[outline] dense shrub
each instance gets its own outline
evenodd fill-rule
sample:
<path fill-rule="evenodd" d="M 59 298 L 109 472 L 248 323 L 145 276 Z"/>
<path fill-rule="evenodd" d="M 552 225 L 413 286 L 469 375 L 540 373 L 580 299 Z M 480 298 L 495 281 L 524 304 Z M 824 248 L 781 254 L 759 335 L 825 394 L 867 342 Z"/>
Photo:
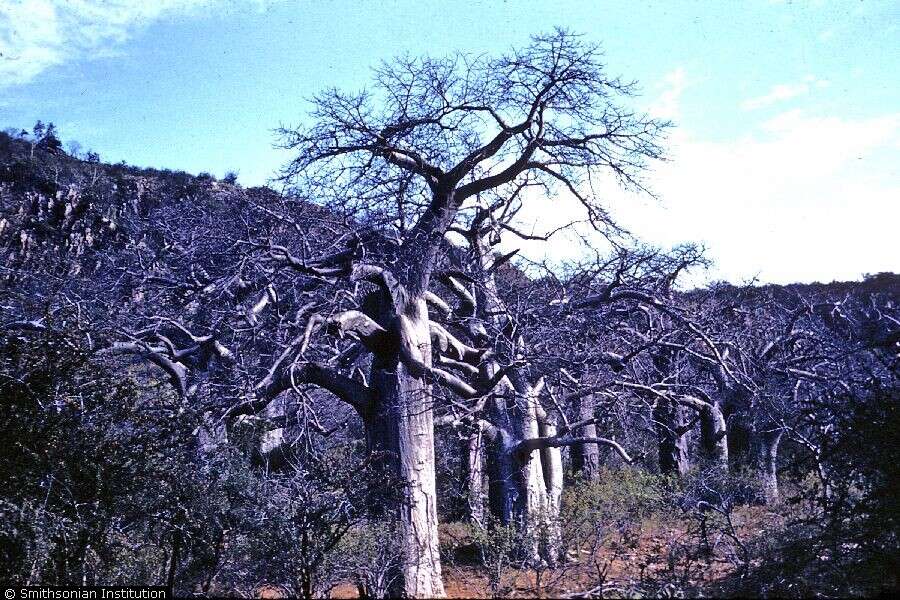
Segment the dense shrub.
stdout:
<path fill-rule="evenodd" d="M 0 564 L 0 580 L 59 584 L 158 581 L 166 561 L 164 547 L 178 519 L 180 499 L 191 496 L 190 459 L 192 416 L 172 395 L 160 392 L 140 394 L 132 378 L 111 372 L 88 358 L 78 339 L 49 332 L 35 339 L 11 335 L 0 338 L 0 433 L 4 446 L 4 459 L 0 465 L 0 546 L 4 554 Z"/>
<path fill-rule="evenodd" d="M 599 478 L 593 481 L 577 480 L 565 490 L 562 502 L 561 519 L 565 524 L 573 524 L 580 521 L 601 522 L 612 524 L 624 522 L 638 522 L 659 510 L 668 510 L 667 500 L 673 480 L 668 477 L 649 473 L 643 470 L 630 468 L 612 469 L 602 469 Z"/>

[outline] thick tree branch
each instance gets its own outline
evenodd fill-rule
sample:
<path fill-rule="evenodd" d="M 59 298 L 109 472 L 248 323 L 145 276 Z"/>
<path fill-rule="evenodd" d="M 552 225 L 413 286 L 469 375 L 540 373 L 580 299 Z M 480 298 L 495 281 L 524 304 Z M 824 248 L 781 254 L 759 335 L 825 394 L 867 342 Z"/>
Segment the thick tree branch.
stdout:
<path fill-rule="evenodd" d="M 547 437 L 530 438 L 519 442 L 514 449 L 515 454 L 521 457 L 527 456 L 533 451 L 547 448 L 571 446 L 585 444 L 594 444 L 607 446 L 615 450 L 627 464 L 632 464 L 632 459 L 622 446 L 617 442 L 608 438 L 592 437 L 584 437 L 566 438 L 555 436 Z"/>

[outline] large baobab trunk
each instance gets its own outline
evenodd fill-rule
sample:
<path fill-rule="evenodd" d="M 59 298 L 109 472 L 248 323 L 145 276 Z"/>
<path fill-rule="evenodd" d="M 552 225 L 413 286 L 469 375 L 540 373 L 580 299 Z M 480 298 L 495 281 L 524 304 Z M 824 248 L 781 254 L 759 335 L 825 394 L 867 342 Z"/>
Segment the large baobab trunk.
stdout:
<path fill-rule="evenodd" d="M 367 425 L 367 439 L 371 450 L 380 452 L 385 465 L 396 479 L 400 489 L 399 507 L 401 575 L 392 594 L 407 597 L 444 597 L 439 555 L 435 473 L 433 412 L 431 390 L 421 374 L 411 372 L 409 366 L 400 357 L 400 350 L 394 357 L 376 356 L 373 361 L 370 383 L 375 405 Z M 430 364 L 431 350 L 427 312 L 424 301 L 409 301 L 413 305 L 405 316 L 402 330 L 395 333 L 402 338 L 398 345 L 415 345 L 426 364 Z"/>
<path fill-rule="evenodd" d="M 572 466 L 574 473 L 589 481 L 598 479 L 600 467 L 599 446 L 595 444 L 583 444 L 571 447 Z M 595 401 L 592 395 L 576 399 L 577 420 L 582 421 L 594 418 Z M 579 437 L 597 438 L 597 428 L 593 422 L 580 428 L 576 433 Z"/>
<path fill-rule="evenodd" d="M 688 420 L 685 408 L 673 400 L 659 398 L 653 413 L 658 442 L 659 464 L 661 473 L 682 476 L 686 474 L 690 467 L 688 448 Z"/>
<path fill-rule="evenodd" d="M 401 529 L 402 593 L 408 597 L 438 597 L 444 595 L 439 557 L 431 396 L 425 384 L 407 372 L 402 363 L 398 363 L 393 371 L 377 367 L 373 369 L 371 385 L 376 394 L 383 417 L 377 420 L 386 427 L 380 428 L 384 436 L 383 441 L 393 468 L 401 486 L 399 512 Z"/>
<path fill-rule="evenodd" d="M 779 492 L 777 476 L 777 456 L 781 438 L 783 433 L 783 429 L 765 429 L 754 432 L 753 441 L 753 452 L 756 472 L 762 489 L 764 503 L 769 505 L 779 502 Z"/>

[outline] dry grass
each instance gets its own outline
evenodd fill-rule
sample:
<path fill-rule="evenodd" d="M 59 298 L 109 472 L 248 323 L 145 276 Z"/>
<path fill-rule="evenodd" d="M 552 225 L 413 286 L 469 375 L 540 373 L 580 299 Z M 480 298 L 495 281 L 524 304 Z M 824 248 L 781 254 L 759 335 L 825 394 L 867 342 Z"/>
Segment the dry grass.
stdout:
<path fill-rule="evenodd" d="M 604 597 L 631 596 L 647 593 L 673 593 L 681 591 L 691 595 L 736 572 L 738 568 L 734 556 L 734 543 L 722 536 L 710 535 L 711 556 L 704 556 L 697 543 L 696 526 L 688 521 L 651 517 L 624 532 L 618 532 L 593 552 L 583 549 L 578 557 L 556 567 L 542 570 L 506 568 L 493 593 L 486 572 L 482 567 L 468 564 L 449 564 L 444 566 L 444 581 L 447 594 L 449 598 L 488 598 L 492 597 L 551 598 L 567 597 L 603 586 Z M 734 522 L 739 539 L 746 541 L 780 525 L 781 517 L 760 507 L 742 507 L 734 512 Z M 332 590 L 331 598 L 358 598 L 356 587 L 345 582 Z M 457 546 L 462 545 L 458 538 L 453 541 Z"/>

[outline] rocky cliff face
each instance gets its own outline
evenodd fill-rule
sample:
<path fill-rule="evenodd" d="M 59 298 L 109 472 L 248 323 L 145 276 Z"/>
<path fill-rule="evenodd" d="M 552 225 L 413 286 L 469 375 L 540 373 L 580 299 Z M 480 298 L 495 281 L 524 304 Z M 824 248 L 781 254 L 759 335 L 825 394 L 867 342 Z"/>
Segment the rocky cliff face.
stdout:
<path fill-rule="evenodd" d="M 58 151 L 52 153 L 37 148 L 32 155 L 28 142 L 0 134 L 0 245 L 6 266 L 22 266 L 24 262 L 48 261 L 44 267 L 55 266 L 67 274 L 76 275 L 88 267 L 97 252 L 152 242 L 155 218 L 160 211 L 177 204 L 198 205 L 236 201 L 255 194 L 273 193 L 263 189 L 246 191 L 238 186 L 217 181 L 210 177 L 194 177 L 182 172 L 163 171 L 82 161 Z"/>

